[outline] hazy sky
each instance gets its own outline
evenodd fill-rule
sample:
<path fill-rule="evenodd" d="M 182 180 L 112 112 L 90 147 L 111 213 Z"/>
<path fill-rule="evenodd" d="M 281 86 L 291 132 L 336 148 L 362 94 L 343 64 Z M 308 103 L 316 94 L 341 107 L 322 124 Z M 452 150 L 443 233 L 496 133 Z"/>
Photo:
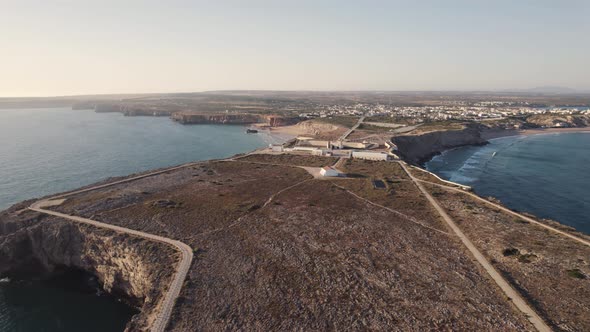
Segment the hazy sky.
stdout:
<path fill-rule="evenodd" d="M 37 96 L 106 93 L 153 92 L 181 92 L 226 89 L 343 90 L 468 90 L 522 88 L 551 85 L 590 90 L 590 1 L 497 0 L 481 1 L 302 1 L 124 1 L 52 1 L 0 0 L 0 96 Z"/>

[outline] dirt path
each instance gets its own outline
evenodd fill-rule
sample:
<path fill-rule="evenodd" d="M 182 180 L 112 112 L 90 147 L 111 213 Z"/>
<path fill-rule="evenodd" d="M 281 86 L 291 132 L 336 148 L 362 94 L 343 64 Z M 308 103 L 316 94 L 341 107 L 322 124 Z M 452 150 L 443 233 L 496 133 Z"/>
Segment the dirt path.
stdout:
<path fill-rule="evenodd" d="M 418 182 L 426 183 L 443 188 L 449 190 L 462 193 L 470 196 L 493 207 L 501 210 L 512 215 L 522 219 L 526 221 L 554 232 L 569 238 L 585 245 L 590 246 L 590 241 L 584 239 L 571 234 L 560 230 L 535 220 L 535 219 L 526 216 L 513 211 L 503 206 L 493 202 L 487 200 L 474 194 L 460 189 L 455 187 L 447 186 L 439 184 L 424 180 L 417 179 Z"/>
<path fill-rule="evenodd" d="M 443 234 L 449 236 L 453 236 L 447 232 L 427 225 L 419 221 L 415 218 L 410 216 L 388 207 L 381 205 L 363 197 L 358 195 L 355 193 L 341 186 L 337 185 L 333 183 L 333 185 L 345 191 L 349 194 L 364 202 L 369 204 L 386 210 L 392 213 L 397 215 L 402 218 L 423 227 Z"/>
<path fill-rule="evenodd" d="M 500 288 L 504 293 L 527 318 L 539 332 L 545 332 L 552 331 L 548 325 L 543 320 L 528 304 L 514 288 L 497 272 L 491 264 L 460 229 L 452 219 L 446 212 L 422 185 L 422 183 L 412 175 L 403 162 L 399 162 L 401 166 L 415 184 L 451 229 L 458 237 L 493 280 Z"/>
<path fill-rule="evenodd" d="M 345 132 L 338 140 L 343 141 L 355 130 L 362 124 L 365 118 L 365 116 L 361 116 L 363 117 L 360 117 L 356 124 Z"/>

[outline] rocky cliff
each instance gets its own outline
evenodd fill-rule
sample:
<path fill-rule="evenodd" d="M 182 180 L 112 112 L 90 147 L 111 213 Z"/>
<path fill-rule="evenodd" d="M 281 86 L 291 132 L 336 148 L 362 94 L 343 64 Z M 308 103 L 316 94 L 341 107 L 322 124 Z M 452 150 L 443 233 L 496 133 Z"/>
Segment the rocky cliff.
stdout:
<path fill-rule="evenodd" d="M 487 144 L 486 140 L 482 138 L 479 126 L 468 126 L 461 130 L 451 130 L 430 132 L 419 135 L 413 135 L 397 136 L 392 138 L 392 142 L 396 144 L 399 150 L 401 157 L 408 162 L 415 164 L 420 164 L 426 161 L 435 155 L 445 150 L 461 146 L 470 145 L 478 145 Z"/>
<path fill-rule="evenodd" d="M 178 109 L 169 107 L 165 107 L 157 105 L 143 104 L 136 104 L 132 103 L 128 104 L 122 103 L 96 103 L 94 106 L 94 110 L 99 113 L 117 112 L 122 113 L 126 116 L 170 116 L 173 112 L 178 111 Z M 75 107 L 85 107 L 81 104 L 79 105 L 75 105 Z"/>
<path fill-rule="evenodd" d="M 141 311 L 127 324 L 127 331 L 142 331 L 148 329 L 158 311 L 158 307 L 172 278 L 177 254 L 173 249 L 164 245 L 126 235 L 41 215 L 31 211 L 22 210 L 18 213 L 13 209 L 0 214 L 0 277 L 8 276 L 25 278 L 50 273 L 59 268 L 69 268 L 83 270 L 95 276 L 104 290 L 124 300 Z"/>
<path fill-rule="evenodd" d="M 223 113 L 215 114 L 211 114 L 191 112 L 176 112 L 170 117 L 174 120 L 183 124 L 248 124 L 265 122 L 263 118 L 256 114 L 227 114 Z"/>
<path fill-rule="evenodd" d="M 294 117 L 274 116 L 268 116 L 267 119 L 267 123 L 268 123 L 270 127 L 275 127 L 293 125 L 298 123 L 302 120 L 298 117 Z"/>

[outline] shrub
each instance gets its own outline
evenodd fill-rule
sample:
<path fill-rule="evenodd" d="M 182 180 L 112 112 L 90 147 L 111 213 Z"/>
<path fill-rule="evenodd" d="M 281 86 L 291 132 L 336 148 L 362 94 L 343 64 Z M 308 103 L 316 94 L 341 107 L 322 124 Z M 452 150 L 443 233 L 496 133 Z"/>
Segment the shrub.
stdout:
<path fill-rule="evenodd" d="M 579 269 L 570 269 L 572 270 L 567 270 L 568 275 L 571 277 L 579 279 L 586 279 L 586 275 Z"/>
<path fill-rule="evenodd" d="M 522 263 L 528 263 L 532 262 L 532 259 L 537 257 L 536 255 L 532 254 L 528 253 L 530 254 L 523 254 L 518 257 L 518 261 Z"/>
<path fill-rule="evenodd" d="M 516 223 L 524 224 L 528 224 L 529 222 L 524 220 L 520 218 L 515 218 L 512 220 Z"/>
<path fill-rule="evenodd" d="M 510 256 L 518 255 L 520 253 L 518 249 L 514 248 L 505 248 L 502 253 L 505 257 Z"/>

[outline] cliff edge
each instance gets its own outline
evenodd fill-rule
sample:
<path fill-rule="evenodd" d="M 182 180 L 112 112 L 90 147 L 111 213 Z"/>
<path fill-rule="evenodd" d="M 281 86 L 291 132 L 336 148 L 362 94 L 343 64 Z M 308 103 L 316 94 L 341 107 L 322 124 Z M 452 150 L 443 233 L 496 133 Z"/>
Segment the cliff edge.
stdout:
<path fill-rule="evenodd" d="M 414 164 L 420 164 L 425 162 L 435 155 L 440 153 L 445 150 L 466 145 L 482 145 L 488 143 L 482 136 L 479 126 L 473 125 L 467 125 L 464 129 L 458 130 L 435 131 L 417 135 L 413 135 L 395 136 L 390 140 L 398 146 L 398 151 L 402 158 L 408 162 Z"/>
<path fill-rule="evenodd" d="M 106 230 L 62 220 L 58 218 L 46 216 L 30 211 L 13 208 L 0 214 L 0 278 L 5 276 L 27 278 L 51 273 L 57 269 L 63 268 L 83 270 L 95 276 L 104 290 L 120 298 L 140 310 L 127 325 L 126 331 L 143 331 L 149 328 L 157 313 L 161 301 L 173 276 L 173 270 L 168 267 L 175 265 L 178 255 L 175 250 L 165 245 Z"/>

